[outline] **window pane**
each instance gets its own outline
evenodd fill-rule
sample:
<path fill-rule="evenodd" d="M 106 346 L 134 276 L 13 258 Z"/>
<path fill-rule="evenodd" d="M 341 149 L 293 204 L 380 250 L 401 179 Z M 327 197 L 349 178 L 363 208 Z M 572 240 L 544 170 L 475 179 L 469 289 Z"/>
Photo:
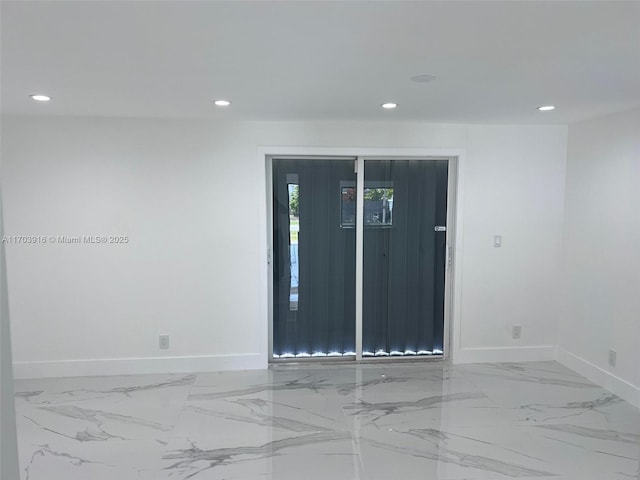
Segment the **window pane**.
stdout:
<path fill-rule="evenodd" d="M 289 298 L 290 310 L 298 310 L 298 277 L 299 273 L 298 250 L 299 218 L 299 185 L 290 183 L 288 186 L 289 212 L 289 237 L 290 259 L 290 294 Z"/>
<path fill-rule="evenodd" d="M 364 193 L 364 225 L 373 227 L 378 226 L 383 227 L 392 225 L 393 195 L 393 187 L 380 187 L 376 188 L 365 188 Z"/>

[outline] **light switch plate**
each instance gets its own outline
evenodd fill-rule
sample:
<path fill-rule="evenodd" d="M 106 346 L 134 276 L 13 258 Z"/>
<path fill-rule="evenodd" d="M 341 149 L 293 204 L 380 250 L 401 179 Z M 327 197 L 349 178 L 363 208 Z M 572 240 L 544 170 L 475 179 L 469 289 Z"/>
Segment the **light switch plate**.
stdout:
<path fill-rule="evenodd" d="M 500 235 L 494 235 L 494 248 L 498 248 L 502 247 L 502 236 Z"/>

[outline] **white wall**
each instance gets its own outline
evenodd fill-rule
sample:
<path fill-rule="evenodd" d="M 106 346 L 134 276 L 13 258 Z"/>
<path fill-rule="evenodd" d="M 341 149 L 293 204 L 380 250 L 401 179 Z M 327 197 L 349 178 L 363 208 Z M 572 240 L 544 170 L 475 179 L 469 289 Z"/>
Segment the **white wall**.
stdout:
<path fill-rule="evenodd" d="M 19 479 L 15 412 L 10 329 L 5 254 L 5 247 L 0 243 L 0 479 Z M 2 194 L 0 190 L 0 239 L 3 234 Z"/>
<path fill-rule="evenodd" d="M 7 234 L 77 235 L 122 234 L 131 237 L 128 245 L 9 245 L 8 254 L 16 376 L 30 376 L 265 367 L 268 325 L 264 308 L 264 209 L 265 173 L 257 156 L 258 146 L 385 147 L 450 148 L 466 150 L 462 173 L 464 239 L 457 260 L 462 263 L 459 351 L 455 361 L 528 360 L 553 357 L 555 309 L 551 298 L 562 234 L 562 214 L 567 128 L 559 126 L 478 126 L 382 123 L 214 123 L 209 121 L 11 117 L 2 124 Z M 171 334 L 171 350 L 158 350 L 157 339 L 159 333 Z M 523 339 L 514 342 L 509 334 L 512 324 L 523 325 Z M 494 250 L 491 239 L 495 233 L 504 235 L 504 248 Z"/>
<path fill-rule="evenodd" d="M 640 109 L 631 111 L 573 125 L 569 129 L 565 216 L 564 259 L 564 292 L 566 300 L 563 305 L 559 336 L 559 360 L 634 403 L 640 405 L 640 294 Z M 617 350 L 617 367 L 608 366 L 608 349 Z"/>
<path fill-rule="evenodd" d="M 471 128 L 467 147 L 469 156 L 465 172 L 463 305 L 462 342 L 462 360 L 472 362 L 478 361 L 531 360 L 552 358 L 555 341 L 554 309 L 557 304 L 556 292 L 561 246 L 560 237 L 563 219 L 564 171 L 566 151 L 566 129 L 477 126 Z M 522 340 L 512 340 L 513 325 L 522 325 Z M 502 248 L 493 248 L 493 235 L 502 235 Z"/>

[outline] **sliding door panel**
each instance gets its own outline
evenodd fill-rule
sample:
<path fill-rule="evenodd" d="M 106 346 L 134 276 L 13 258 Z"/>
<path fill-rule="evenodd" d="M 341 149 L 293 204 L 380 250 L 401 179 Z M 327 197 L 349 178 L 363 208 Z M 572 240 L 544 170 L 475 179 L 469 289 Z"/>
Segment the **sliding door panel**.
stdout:
<path fill-rule="evenodd" d="M 356 177 L 353 160 L 285 159 L 273 159 L 273 279 L 274 293 L 273 358 L 293 358 L 353 355 L 355 347 L 355 193 Z"/>
<path fill-rule="evenodd" d="M 429 355 L 443 354 L 445 273 L 448 161 L 442 160 L 366 160 L 365 167 L 363 260 L 363 356 Z"/>

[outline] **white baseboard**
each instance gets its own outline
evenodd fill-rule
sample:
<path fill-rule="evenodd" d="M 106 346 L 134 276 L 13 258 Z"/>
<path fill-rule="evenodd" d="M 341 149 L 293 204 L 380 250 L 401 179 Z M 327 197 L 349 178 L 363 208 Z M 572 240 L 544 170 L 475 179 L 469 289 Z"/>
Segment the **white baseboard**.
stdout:
<path fill-rule="evenodd" d="M 605 388 L 636 407 L 640 408 L 640 387 L 633 384 L 582 358 L 572 353 L 561 347 L 558 347 L 557 356 L 558 362 L 585 377 L 591 381 Z"/>
<path fill-rule="evenodd" d="M 224 355 L 169 357 L 159 357 L 112 359 L 94 359 L 55 361 L 17 362 L 13 363 L 15 379 L 87 376 L 118 375 L 171 373 L 185 373 L 230 370 L 246 370 L 267 368 L 268 364 L 266 355 L 255 353 L 250 354 Z"/>
<path fill-rule="evenodd" d="M 553 345 L 542 345 L 540 346 L 504 347 L 464 348 L 455 351 L 451 361 L 456 364 L 483 363 L 518 362 L 544 361 L 553 360 L 556 358 L 556 347 Z"/>

